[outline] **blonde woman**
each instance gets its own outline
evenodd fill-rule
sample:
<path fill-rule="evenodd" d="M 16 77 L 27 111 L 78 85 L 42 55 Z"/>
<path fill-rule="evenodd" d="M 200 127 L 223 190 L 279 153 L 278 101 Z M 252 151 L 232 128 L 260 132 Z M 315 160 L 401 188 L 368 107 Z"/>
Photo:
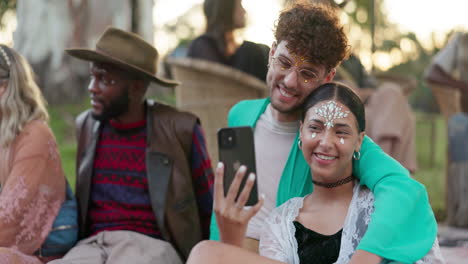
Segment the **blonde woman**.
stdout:
<path fill-rule="evenodd" d="M 45 260 L 37 256 L 37 251 L 49 233 L 53 222 L 65 197 L 65 179 L 61 164 L 55 139 L 47 123 L 48 117 L 44 100 L 39 89 L 34 80 L 32 69 L 24 58 L 11 48 L 0 44 L 0 210 L 0 263 L 41 263 Z"/>

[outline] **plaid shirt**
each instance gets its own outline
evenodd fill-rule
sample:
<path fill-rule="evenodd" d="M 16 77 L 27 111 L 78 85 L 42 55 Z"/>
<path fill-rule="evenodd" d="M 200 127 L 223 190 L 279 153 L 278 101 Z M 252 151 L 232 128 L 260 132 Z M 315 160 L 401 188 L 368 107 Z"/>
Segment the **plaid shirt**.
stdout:
<path fill-rule="evenodd" d="M 197 124 L 194 129 L 192 137 L 192 145 L 191 166 L 194 189 L 196 195 L 196 199 L 199 210 L 200 220 L 202 227 L 202 231 L 203 239 L 209 239 L 209 228 L 213 205 L 213 187 L 214 177 L 210 159 L 206 148 L 206 144 L 203 132 L 201 126 Z"/>
<path fill-rule="evenodd" d="M 162 238 L 152 211 L 147 182 L 145 161 L 146 121 L 123 126 L 119 125 L 119 131 L 127 131 L 124 135 L 115 132 L 109 124 L 105 125 L 101 134 L 96 153 L 94 167 L 93 186 L 91 194 L 91 207 L 89 212 L 91 233 L 95 234 L 105 230 L 130 230 L 158 238 Z M 190 165 L 192 174 L 192 180 L 198 208 L 203 239 L 209 239 L 209 227 L 213 203 L 213 173 L 210 160 L 206 148 L 205 141 L 201 127 L 197 124 L 194 128 L 192 136 L 191 157 Z"/>

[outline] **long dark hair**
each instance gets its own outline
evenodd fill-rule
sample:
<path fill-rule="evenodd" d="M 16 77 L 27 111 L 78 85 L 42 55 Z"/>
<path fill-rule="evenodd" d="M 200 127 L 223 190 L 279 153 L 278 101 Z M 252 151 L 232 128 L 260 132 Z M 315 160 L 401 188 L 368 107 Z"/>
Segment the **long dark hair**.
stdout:
<path fill-rule="evenodd" d="M 306 99 L 302 107 L 301 120 L 304 121 L 305 116 L 308 110 L 314 106 L 318 103 L 325 100 L 335 100 L 341 103 L 349 108 L 356 118 L 359 132 L 365 131 L 365 113 L 364 106 L 362 102 L 356 93 L 350 88 L 341 83 L 329 82 L 321 85 L 314 90 Z"/>
<path fill-rule="evenodd" d="M 203 9 L 206 20 L 206 27 L 205 34 L 209 35 L 214 38 L 217 48 L 224 54 L 226 46 L 226 42 L 224 37 L 224 33 L 234 30 L 234 14 L 235 2 L 238 0 L 205 0 L 203 5 Z"/>
<path fill-rule="evenodd" d="M 218 31 L 223 33 L 234 29 L 234 14 L 235 0 L 205 0 L 203 5 L 203 9 L 206 20 L 206 32 L 214 32 Z"/>

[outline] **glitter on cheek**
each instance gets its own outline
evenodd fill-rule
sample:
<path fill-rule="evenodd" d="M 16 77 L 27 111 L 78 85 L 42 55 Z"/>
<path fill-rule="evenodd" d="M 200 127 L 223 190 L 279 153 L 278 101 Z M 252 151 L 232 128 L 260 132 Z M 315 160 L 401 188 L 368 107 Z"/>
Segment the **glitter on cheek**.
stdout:
<path fill-rule="evenodd" d="M 315 138 L 317 135 L 316 131 L 315 133 L 314 131 L 311 135 L 311 138 Z"/>
<path fill-rule="evenodd" d="M 340 138 L 340 143 L 343 144 L 344 144 L 344 138 Z"/>

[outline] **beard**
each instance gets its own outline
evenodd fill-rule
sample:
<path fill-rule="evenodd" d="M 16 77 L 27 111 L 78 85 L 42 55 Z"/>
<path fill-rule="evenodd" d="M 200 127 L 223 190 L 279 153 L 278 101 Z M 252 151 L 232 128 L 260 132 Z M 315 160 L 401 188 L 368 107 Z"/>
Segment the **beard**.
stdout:
<path fill-rule="evenodd" d="M 296 114 L 300 112 L 302 108 L 302 104 L 293 105 L 289 107 L 284 107 L 282 106 L 274 100 L 270 100 L 270 103 L 273 109 L 274 109 L 280 113 L 285 114 Z"/>
<path fill-rule="evenodd" d="M 290 114 L 294 115 L 301 111 L 302 105 L 304 102 L 305 98 L 302 98 L 302 101 L 298 102 L 294 103 L 296 104 L 286 105 L 282 104 L 277 97 L 273 96 L 274 88 L 277 85 L 271 81 L 267 80 L 267 84 L 269 91 L 270 103 L 273 109 L 277 111 L 282 114 Z M 280 91 L 275 91 L 278 92 Z"/>
<path fill-rule="evenodd" d="M 115 118 L 120 116 L 128 112 L 129 106 L 129 94 L 128 89 L 124 89 L 123 93 L 117 97 L 107 103 L 101 101 L 102 105 L 103 105 L 102 112 L 99 114 L 92 112 L 92 116 L 95 120 L 102 121 L 103 121 Z"/>

